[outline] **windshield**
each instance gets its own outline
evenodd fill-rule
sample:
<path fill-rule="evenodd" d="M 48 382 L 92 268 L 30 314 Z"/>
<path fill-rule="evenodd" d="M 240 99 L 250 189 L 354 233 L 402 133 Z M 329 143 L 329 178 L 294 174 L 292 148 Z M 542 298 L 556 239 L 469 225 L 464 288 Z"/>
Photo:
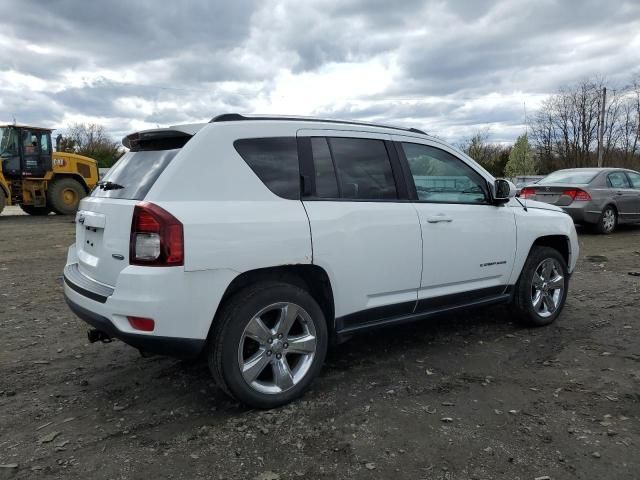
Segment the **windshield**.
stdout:
<path fill-rule="evenodd" d="M 146 195 L 160 175 L 175 156 L 181 149 L 174 149 L 170 150 L 148 151 L 130 151 L 121 157 L 108 172 L 93 191 L 91 196 L 98 197 L 138 200 L 143 200 Z"/>
<path fill-rule="evenodd" d="M 0 127 L 0 155 L 5 156 L 13 156 L 18 154 L 18 139 L 16 130 L 12 127 Z"/>
<path fill-rule="evenodd" d="M 582 171 L 574 170 L 565 170 L 563 171 L 558 171 L 550 174 L 541 180 L 537 183 L 541 185 L 558 184 L 587 184 L 591 182 L 599 172 L 596 170 L 586 170 Z"/>

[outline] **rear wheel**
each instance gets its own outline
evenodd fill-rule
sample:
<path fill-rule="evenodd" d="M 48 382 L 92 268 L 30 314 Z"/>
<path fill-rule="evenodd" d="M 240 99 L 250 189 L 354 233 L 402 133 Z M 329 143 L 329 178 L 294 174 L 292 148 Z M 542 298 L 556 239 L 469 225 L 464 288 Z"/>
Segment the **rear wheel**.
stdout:
<path fill-rule="evenodd" d="M 258 408 L 273 408 L 287 403 L 302 395 L 320 371 L 326 354 L 328 339 L 326 322 L 322 311 L 314 299 L 303 289 L 286 283 L 269 282 L 252 285 L 233 296 L 216 318 L 213 334 L 209 343 L 208 362 L 216 382 L 224 391 L 244 404 Z"/>
<path fill-rule="evenodd" d="M 79 181 L 72 178 L 61 178 L 54 181 L 49 187 L 47 194 L 48 205 L 58 214 L 65 215 L 70 215 L 76 213 L 80 201 L 86 194 L 84 187 Z"/>
<path fill-rule="evenodd" d="M 534 246 L 531 251 L 526 261 L 515 289 L 512 307 L 520 322 L 528 326 L 542 326 L 550 324 L 558 317 L 564 306 L 566 300 L 568 285 L 568 270 L 565 259 L 557 250 L 549 247 Z"/>
<path fill-rule="evenodd" d="M 617 225 L 617 213 L 614 207 L 610 205 L 604 209 L 596 226 L 597 231 L 602 234 L 608 234 L 612 233 L 615 229 Z"/>
<path fill-rule="evenodd" d="M 20 208 L 26 213 L 33 216 L 41 216 L 48 215 L 51 211 L 52 210 L 48 207 L 37 207 L 30 205 L 20 205 Z"/>

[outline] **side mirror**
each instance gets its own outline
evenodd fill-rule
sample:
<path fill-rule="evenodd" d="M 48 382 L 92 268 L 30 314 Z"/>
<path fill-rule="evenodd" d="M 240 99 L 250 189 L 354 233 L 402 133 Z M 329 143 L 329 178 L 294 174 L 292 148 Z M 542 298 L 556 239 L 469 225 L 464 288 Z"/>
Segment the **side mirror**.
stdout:
<path fill-rule="evenodd" d="M 517 189 L 513 183 L 507 180 L 503 179 L 496 179 L 493 185 L 493 199 L 495 203 L 505 203 L 509 201 L 509 199 L 515 197 Z"/>

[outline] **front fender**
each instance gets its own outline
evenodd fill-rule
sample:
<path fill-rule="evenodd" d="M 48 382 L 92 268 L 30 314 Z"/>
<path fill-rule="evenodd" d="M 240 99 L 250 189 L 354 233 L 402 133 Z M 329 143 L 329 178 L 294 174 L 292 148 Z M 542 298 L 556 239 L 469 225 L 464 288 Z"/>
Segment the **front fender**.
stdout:
<path fill-rule="evenodd" d="M 579 245 L 574 223 L 570 216 L 564 213 L 546 209 L 528 208 L 527 211 L 520 209 L 516 210 L 517 245 L 514 266 L 509 283 L 514 285 L 517 281 L 531 249 L 538 240 L 544 237 L 561 237 L 566 240 L 568 252 L 568 267 L 570 274 L 574 271 L 579 253 Z"/>

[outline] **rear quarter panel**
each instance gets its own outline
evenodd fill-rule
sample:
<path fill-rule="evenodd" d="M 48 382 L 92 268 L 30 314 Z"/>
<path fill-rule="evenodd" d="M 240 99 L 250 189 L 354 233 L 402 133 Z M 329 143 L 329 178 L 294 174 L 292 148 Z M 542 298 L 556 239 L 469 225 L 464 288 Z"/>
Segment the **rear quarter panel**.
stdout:
<path fill-rule="evenodd" d="M 605 206 L 612 203 L 615 207 L 616 204 L 613 193 L 610 189 L 602 187 L 594 187 L 587 189 L 592 199 L 587 208 L 590 212 L 596 212 L 601 213 Z"/>
<path fill-rule="evenodd" d="M 296 129 L 288 125 L 262 125 L 257 136 L 247 121 L 206 125 L 188 142 L 161 175 L 147 195 L 146 200 L 156 203 L 177 217 L 184 224 L 185 258 L 185 271 L 228 269 L 240 273 L 253 269 L 283 265 L 312 263 L 311 238 L 308 219 L 301 201 L 280 198 L 267 188 L 235 150 L 233 143 L 234 139 L 276 136 L 296 137 Z"/>

